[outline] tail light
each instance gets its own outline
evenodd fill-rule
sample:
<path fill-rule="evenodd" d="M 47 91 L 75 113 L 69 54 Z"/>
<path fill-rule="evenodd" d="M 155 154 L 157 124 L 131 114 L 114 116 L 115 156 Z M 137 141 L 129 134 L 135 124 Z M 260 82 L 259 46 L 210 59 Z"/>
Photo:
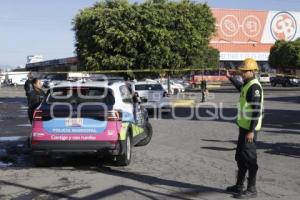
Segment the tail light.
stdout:
<path fill-rule="evenodd" d="M 37 145 L 39 142 L 40 141 L 31 141 L 31 145 Z"/>
<path fill-rule="evenodd" d="M 33 117 L 33 120 L 36 121 L 42 121 L 42 110 L 35 110 Z"/>
<path fill-rule="evenodd" d="M 107 120 L 110 121 L 116 121 L 120 120 L 120 113 L 118 111 L 112 110 L 113 111 L 108 111 L 107 114 Z"/>
<path fill-rule="evenodd" d="M 109 143 L 114 145 L 118 143 L 118 140 L 111 140 L 113 141 L 109 141 Z"/>

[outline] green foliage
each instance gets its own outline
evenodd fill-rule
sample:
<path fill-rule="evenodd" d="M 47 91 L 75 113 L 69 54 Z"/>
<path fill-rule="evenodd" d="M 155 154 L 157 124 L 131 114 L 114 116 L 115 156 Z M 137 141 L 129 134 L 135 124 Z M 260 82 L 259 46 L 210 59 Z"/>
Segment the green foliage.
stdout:
<path fill-rule="evenodd" d="M 274 68 L 283 70 L 288 68 L 293 69 L 291 68 L 296 68 L 300 69 L 300 38 L 296 39 L 298 40 L 292 41 L 285 41 L 281 40 L 277 41 L 276 42 L 271 49 L 269 57 L 269 62 L 270 66 Z"/>
<path fill-rule="evenodd" d="M 124 0 L 109 0 L 96 3 L 93 7 L 82 10 L 75 18 L 73 22 L 76 36 L 76 51 L 81 64 L 81 70 L 99 70 L 154 69 L 179 69 L 189 67 L 218 67 L 219 53 L 216 49 L 209 47 L 209 39 L 215 31 L 215 20 L 209 7 L 205 4 L 196 3 L 186 0 L 178 2 L 169 2 L 165 0 L 151 0 L 141 4 L 131 4 Z"/>

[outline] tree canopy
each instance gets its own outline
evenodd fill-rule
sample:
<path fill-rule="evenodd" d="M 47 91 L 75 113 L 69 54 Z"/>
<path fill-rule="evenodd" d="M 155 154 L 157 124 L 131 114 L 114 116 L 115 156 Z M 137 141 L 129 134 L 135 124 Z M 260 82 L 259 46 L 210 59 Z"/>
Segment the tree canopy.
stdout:
<path fill-rule="evenodd" d="M 209 41 L 212 35 L 215 31 L 215 20 L 210 9 L 207 4 L 203 4 L 192 2 L 188 0 L 177 2 L 162 0 L 157 0 L 147 1 L 141 4 L 132 4 L 125 0 L 105 0 L 97 3 L 92 7 L 81 10 L 77 15 L 73 21 L 76 38 L 76 52 L 80 62 L 80 70 L 120 70 L 151 69 L 178 69 L 190 67 L 199 68 L 203 66 L 210 67 L 217 67 L 219 59 L 219 52 L 211 47 L 209 47 Z"/>
<path fill-rule="evenodd" d="M 292 41 L 288 41 L 280 40 L 276 41 L 276 42 L 271 49 L 269 57 L 269 63 L 272 68 L 275 68 L 280 70 L 289 69 L 300 69 L 300 38 L 296 39 L 298 40 Z"/>

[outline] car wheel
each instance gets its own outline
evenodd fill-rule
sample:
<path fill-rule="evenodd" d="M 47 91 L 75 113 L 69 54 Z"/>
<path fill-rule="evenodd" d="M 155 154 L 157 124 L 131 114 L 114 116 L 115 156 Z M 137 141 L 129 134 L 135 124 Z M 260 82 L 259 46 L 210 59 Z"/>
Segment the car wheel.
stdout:
<path fill-rule="evenodd" d="M 139 142 L 136 146 L 144 146 L 146 145 L 151 141 L 153 132 L 152 126 L 148 121 L 145 126 L 145 130 L 146 138 L 145 138 Z"/>
<path fill-rule="evenodd" d="M 271 85 L 272 87 L 276 87 L 276 83 L 272 82 Z"/>
<path fill-rule="evenodd" d="M 124 148 L 124 152 L 123 154 L 116 157 L 116 162 L 118 166 L 128 166 L 130 164 L 132 156 L 132 140 L 131 136 L 127 133 L 127 134 L 124 147 L 125 149 Z"/>
<path fill-rule="evenodd" d="M 285 81 L 282 85 L 283 87 L 287 87 L 287 83 Z"/>

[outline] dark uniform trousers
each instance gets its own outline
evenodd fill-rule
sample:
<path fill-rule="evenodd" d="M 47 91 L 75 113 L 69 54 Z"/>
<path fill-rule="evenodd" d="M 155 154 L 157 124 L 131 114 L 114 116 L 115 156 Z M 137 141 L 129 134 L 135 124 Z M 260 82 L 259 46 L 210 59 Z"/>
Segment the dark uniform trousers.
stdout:
<path fill-rule="evenodd" d="M 257 133 L 255 130 L 254 134 L 254 138 L 252 143 L 249 143 L 246 138 L 246 135 L 249 131 L 240 127 L 239 130 L 239 134 L 236 152 L 235 159 L 237 161 L 238 169 L 238 175 L 242 176 L 246 176 L 245 175 L 248 170 L 248 177 L 250 182 L 254 181 L 255 182 L 256 175 L 258 168 L 257 162 L 256 141 L 257 137 Z"/>

